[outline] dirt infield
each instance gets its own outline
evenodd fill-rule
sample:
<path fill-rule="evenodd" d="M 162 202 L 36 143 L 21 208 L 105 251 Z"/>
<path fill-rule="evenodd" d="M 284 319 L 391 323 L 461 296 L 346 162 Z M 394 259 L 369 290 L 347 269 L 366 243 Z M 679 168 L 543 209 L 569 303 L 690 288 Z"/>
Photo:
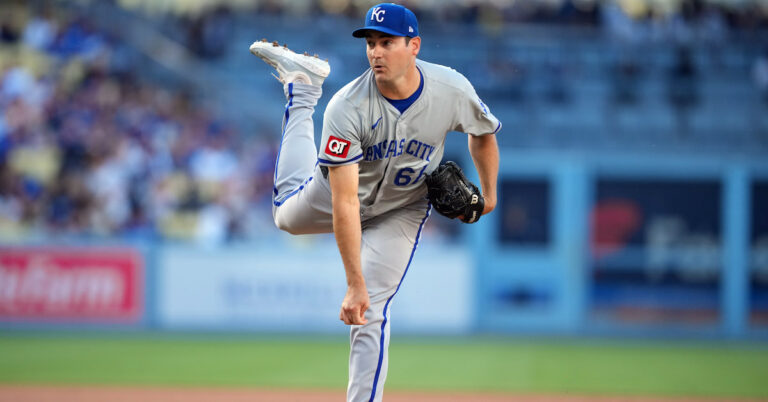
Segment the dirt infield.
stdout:
<path fill-rule="evenodd" d="M 131 387 L 81 386 L 34 386 L 0 385 L 0 402 L 136 402 L 252 402 L 256 401 L 271 402 L 344 402 L 344 393 L 333 391 L 268 390 L 243 388 L 234 389 L 212 388 Z M 648 402 L 656 401 L 671 402 L 719 402 L 732 401 L 736 402 L 759 401 L 755 399 L 690 398 L 629 397 L 530 395 L 515 395 L 476 393 L 433 393 L 392 391 L 386 393 L 384 399 L 388 402 L 548 402 Z"/>

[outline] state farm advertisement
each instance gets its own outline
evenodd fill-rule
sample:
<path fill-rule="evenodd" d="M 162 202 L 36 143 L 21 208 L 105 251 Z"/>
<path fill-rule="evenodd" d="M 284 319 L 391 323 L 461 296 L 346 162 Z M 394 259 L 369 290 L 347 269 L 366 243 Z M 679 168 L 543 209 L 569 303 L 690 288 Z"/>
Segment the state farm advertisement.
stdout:
<path fill-rule="evenodd" d="M 0 320 L 11 321 L 119 322 L 135 322 L 141 317 L 144 294 L 144 267 L 142 255 L 136 250 L 124 248 L 31 248 L 0 248 Z"/>

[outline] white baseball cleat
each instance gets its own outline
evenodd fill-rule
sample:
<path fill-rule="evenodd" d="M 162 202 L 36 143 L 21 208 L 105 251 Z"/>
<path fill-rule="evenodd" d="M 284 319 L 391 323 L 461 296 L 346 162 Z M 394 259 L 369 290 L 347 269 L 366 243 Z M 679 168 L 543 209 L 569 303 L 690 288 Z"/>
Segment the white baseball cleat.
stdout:
<path fill-rule="evenodd" d="M 296 53 L 287 48 L 285 45 L 279 46 L 277 42 L 269 42 L 265 39 L 253 43 L 250 47 L 250 52 L 259 57 L 277 70 L 279 76 L 274 76 L 282 83 L 298 82 L 321 86 L 324 80 L 330 74 L 330 67 L 327 60 L 321 60 L 317 55 L 311 56 L 306 52 L 302 55 Z"/>

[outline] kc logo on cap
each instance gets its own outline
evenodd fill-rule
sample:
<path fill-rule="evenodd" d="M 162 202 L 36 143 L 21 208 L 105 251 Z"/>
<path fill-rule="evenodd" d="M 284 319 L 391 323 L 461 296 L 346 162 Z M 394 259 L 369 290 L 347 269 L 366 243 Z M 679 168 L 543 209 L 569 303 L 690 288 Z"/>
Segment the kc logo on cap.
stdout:
<path fill-rule="evenodd" d="M 418 36 L 418 22 L 414 13 L 410 10 L 400 5 L 389 3 L 383 3 L 373 7 L 368 10 L 365 21 L 365 27 L 353 31 L 353 36 L 360 38 L 364 38 L 369 31 L 376 31 L 395 36 L 399 36 L 414 37 Z"/>
<path fill-rule="evenodd" d="M 383 22 L 385 12 L 387 11 L 380 8 L 382 7 L 374 7 L 371 13 L 371 20 L 375 19 L 378 22 Z"/>

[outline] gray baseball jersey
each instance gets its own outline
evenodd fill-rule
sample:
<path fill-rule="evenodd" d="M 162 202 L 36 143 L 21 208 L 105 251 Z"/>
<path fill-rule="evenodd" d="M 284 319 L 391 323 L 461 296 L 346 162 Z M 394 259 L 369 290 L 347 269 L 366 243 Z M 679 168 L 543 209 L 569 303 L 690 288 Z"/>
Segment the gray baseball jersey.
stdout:
<path fill-rule="evenodd" d="M 273 207 L 273 218 L 278 227 L 293 234 L 324 233 L 333 232 L 330 185 L 320 172 L 323 167 L 359 163 L 359 196 L 362 216 L 361 265 L 370 299 L 370 306 L 365 314 L 368 324 L 350 326 L 349 379 L 347 401 L 381 401 L 387 373 L 390 324 L 389 307 L 408 270 L 430 211 L 423 176 L 438 167 L 443 154 L 446 134 L 452 130 L 478 135 L 497 132 L 502 126 L 477 96 L 471 84 L 458 72 L 443 66 L 417 61 L 424 81 L 421 95 L 402 114 L 381 95 L 369 70 L 339 91 L 326 108 L 320 151 L 315 148 L 313 112 L 322 91 L 320 86 L 288 82 L 284 87 L 287 103 L 283 121 L 283 137 L 275 169 Z"/>
<path fill-rule="evenodd" d="M 439 65 L 417 60 L 417 67 L 421 70 L 424 83 L 421 95 L 402 115 L 379 91 L 370 69 L 336 93 L 326 108 L 321 144 L 318 159 L 320 165 L 331 166 L 359 163 L 359 195 L 363 220 L 406 205 L 423 198 L 427 188 L 422 185 L 425 174 L 437 168 L 443 156 L 446 134 L 452 130 L 475 135 L 481 135 L 498 132 L 502 125 L 483 103 L 468 80 L 455 70 Z"/>

